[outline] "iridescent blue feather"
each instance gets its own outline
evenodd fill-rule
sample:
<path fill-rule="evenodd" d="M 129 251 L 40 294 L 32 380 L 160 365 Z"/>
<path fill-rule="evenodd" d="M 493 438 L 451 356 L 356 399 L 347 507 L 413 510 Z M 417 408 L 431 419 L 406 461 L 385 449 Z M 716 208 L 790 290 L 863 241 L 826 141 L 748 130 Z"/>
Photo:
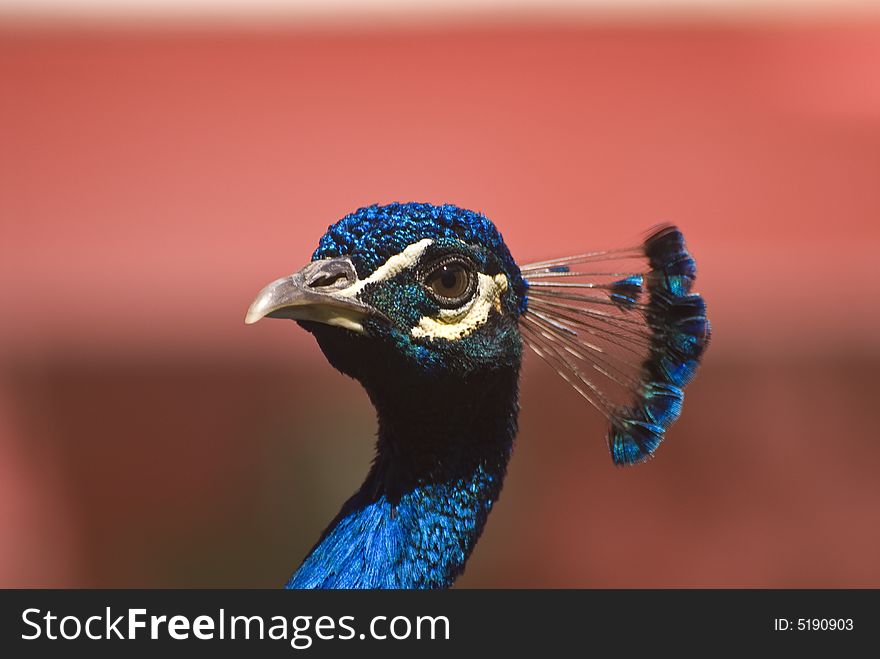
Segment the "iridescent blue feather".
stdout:
<path fill-rule="evenodd" d="M 711 334 L 703 297 L 690 291 L 696 278 L 696 263 L 686 248 L 682 234 L 676 227 L 665 225 L 652 232 L 640 247 L 591 253 L 528 265 L 521 269 L 528 287 L 528 308 L 521 322 L 526 343 L 565 378 L 580 394 L 604 413 L 609 422 L 607 441 L 614 463 L 624 465 L 641 462 L 651 457 L 664 438 L 666 432 L 681 413 L 685 387 L 694 376 Z M 603 270 L 592 265 L 615 261 L 621 266 Z"/>
<path fill-rule="evenodd" d="M 637 304 L 638 298 L 642 290 L 644 279 L 641 275 L 632 275 L 611 284 L 609 296 L 613 301 L 626 308 L 632 308 Z"/>

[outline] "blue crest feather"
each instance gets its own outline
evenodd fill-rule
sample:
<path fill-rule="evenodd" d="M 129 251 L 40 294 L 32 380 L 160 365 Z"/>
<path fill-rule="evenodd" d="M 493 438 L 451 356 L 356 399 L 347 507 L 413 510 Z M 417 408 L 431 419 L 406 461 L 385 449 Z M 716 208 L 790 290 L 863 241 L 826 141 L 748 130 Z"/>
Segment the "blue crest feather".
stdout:
<path fill-rule="evenodd" d="M 691 291 L 696 278 L 696 263 L 686 248 L 681 230 L 666 224 L 653 231 L 639 247 L 590 253 L 527 265 L 521 269 L 528 285 L 528 305 L 522 323 L 525 342 L 567 380 L 581 395 L 603 412 L 609 422 L 608 443 L 614 464 L 625 465 L 641 462 L 651 457 L 682 410 L 685 386 L 693 379 L 711 334 L 704 299 Z M 609 262 L 620 264 L 604 269 L 595 265 Z"/>

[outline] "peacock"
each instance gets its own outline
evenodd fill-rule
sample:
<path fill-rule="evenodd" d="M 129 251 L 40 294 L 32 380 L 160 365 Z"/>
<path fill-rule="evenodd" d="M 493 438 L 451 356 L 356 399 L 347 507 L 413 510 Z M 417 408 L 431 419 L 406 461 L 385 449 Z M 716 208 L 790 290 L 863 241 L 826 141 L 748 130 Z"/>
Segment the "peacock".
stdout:
<path fill-rule="evenodd" d="M 462 572 L 502 488 L 517 429 L 519 374 L 526 346 L 544 360 L 608 420 L 607 442 L 614 464 L 628 465 L 649 460 L 682 410 L 683 389 L 693 377 L 711 334 L 703 297 L 691 291 L 697 269 L 676 226 L 658 225 L 635 247 L 592 252 L 518 266 L 495 225 L 482 214 L 448 204 L 396 203 L 360 208 L 329 227 L 306 267 L 261 289 L 244 319 L 249 325 L 264 317 L 292 319 L 313 335 L 331 366 L 361 382 L 378 415 L 376 455 L 363 485 L 343 506 L 286 584 L 286 588 L 448 588 Z"/>

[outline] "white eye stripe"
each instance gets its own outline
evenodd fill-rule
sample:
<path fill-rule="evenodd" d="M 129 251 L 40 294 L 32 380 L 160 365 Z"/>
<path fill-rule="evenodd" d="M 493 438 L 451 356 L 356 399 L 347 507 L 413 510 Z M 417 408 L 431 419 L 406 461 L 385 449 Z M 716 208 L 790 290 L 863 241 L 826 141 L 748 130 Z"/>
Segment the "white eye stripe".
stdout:
<path fill-rule="evenodd" d="M 400 253 L 392 256 L 365 279 L 356 281 L 353 285 L 336 294 L 345 297 L 356 297 L 367 285 L 387 280 L 392 278 L 404 270 L 414 267 L 426 250 L 434 242 L 431 238 L 426 238 L 408 246 Z"/>
<path fill-rule="evenodd" d="M 485 323 L 492 308 L 502 312 L 501 298 L 509 286 L 507 277 L 502 273 L 492 276 L 477 272 L 477 289 L 475 295 L 461 307 L 456 309 L 441 309 L 436 316 L 426 316 L 421 318 L 416 326 L 411 329 L 411 335 L 416 338 L 439 338 L 449 340 L 456 340 L 468 335 Z M 365 279 L 358 279 L 353 285 L 335 294 L 339 296 L 354 298 L 358 296 L 367 285 L 388 280 L 394 277 L 404 270 L 415 267 L 427 249 L 434 243 L 434 239 L 426 238 L 408 246 L 400 253 L 392 256 Z"/>
<path fill-rule="evenodd" d="M 421 318 L 416 326 L 411 329 L 411 336 L 418 338 L 439 338 L 449 340 L 458 340 L 476 330 L 486 322 L 492 307 L 501 312 L 501 298 L 508 287 L 507 276 L 501 273 L 494 276 L 478 273 L 478 282 L 476 295 L 460 309 L 441 310 L 439 314 L 433 317 L 427 316 Z"/>

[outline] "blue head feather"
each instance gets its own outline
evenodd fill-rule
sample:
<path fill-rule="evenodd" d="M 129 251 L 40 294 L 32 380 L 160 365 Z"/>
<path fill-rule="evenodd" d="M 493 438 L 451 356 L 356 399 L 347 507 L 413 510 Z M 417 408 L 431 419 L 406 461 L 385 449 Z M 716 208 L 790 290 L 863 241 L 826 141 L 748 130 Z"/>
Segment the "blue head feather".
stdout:
<path fill-rule="evenodd" d="M 710 337 L 710 327 L 703 298 L 690 291 L 696 276 L 696 264 L 686 249 L 683 236 L 676 227 L 665 227 L 647 239 L 643 248 L 652 270 L 646 275 L 649 298 L 646 313 L 647 325 L 652 328 L 650 352 L 642 366 L 642 386 L 635 404 L 621 408 L 609 431 L 608 441 L 614 463 L 623 465 L 641 462 L 650 457 L 662 441 L 666 430 L 680 415 L 684 395 L 682 390 L 694 376 Z"/>
<path fill-rule="evenodd" d="M 457 340 L 418 337 L 411 332 L 421 318 L 434 316 L 441 310 L 425 291 L 418 264 L 365 288 L 358 299 L 383 313 L 390 322 L 367 319 L 365 336 L 312 321 L 300 323 L 314 335 L 331 364 L 362 383 L 377 410 L 379 425 L 376 460 L 362 488 L 348 501 L 288 583 L 289 588 L 432 588 L 449 586 L 462 569 L 500 492 L 515 433 L 518 408 L 517 387 L 522 348 L 517 323 L 526 284 L 496 227 L 482 215 L 450 205 L 394 204 L 362 208 L 332 225 L 321 239 L 312 260 L 348 256 L 362 281 L 409 246 L 428 238 L 433 241 L 421 258 L 428 260 L 452 252 L 466 256 L 481 273 L 492 276 L 503 272 L 508 283 L 499 311 L 493 310 L 484 324 Z"/>
<path fill-rule="evenodd" d="M 520 312 L 525 310 L 525 282 L 500 233 L 491 221 L 481 214 L 449 204 L 439 205 L 409 202 L 363 207 L 348 215 L 329 227 L 312 256 L 313 260 L 338 256 L 350 256 L 360 277 L 364 278 L 394 255 L 399 253 L 409 245 L 426 238 L 458 241 L 482 247 L 487 254 L 497 260 L 509 278 L 513 290 L 521 305 Z"/>

